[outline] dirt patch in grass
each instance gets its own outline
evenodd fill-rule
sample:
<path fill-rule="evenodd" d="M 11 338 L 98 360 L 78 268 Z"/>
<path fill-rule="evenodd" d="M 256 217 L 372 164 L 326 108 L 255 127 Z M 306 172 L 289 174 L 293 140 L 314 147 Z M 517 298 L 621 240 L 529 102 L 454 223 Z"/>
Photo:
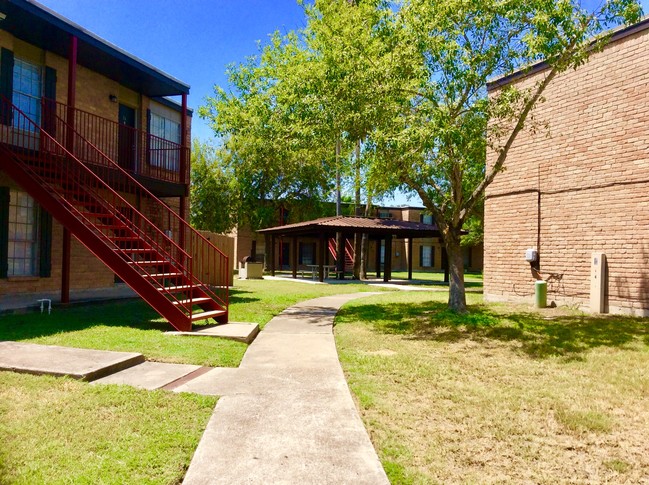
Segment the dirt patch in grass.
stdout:
<path fill-rule="evenodd" d="M 563 309 L 537 313 L 527 307 L 479 304 L 478 298 L 470 297 L 472 314 L 462 317 L 445 311 L 445 296 L 432 293 L 389 294 L 351 302 L 338 314 L 335 331 L 342 364 L 372 439 L 392 483 L 641 483 L 649 477 L 649 351 L 649 320 L 625 317 L 593 317 Z"/>

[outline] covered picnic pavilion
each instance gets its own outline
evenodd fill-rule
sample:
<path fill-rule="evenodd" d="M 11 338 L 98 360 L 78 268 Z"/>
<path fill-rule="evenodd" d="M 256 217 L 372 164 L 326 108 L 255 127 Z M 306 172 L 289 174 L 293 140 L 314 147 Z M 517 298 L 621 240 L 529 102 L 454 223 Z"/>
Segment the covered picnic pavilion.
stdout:
<path fill-rule="evenodd" d="M 325 261 L 327 241 L 338 233 L 342 234 L 344 238 L 349 238 L 356 234 L 367 234 L 370 240 L 385 241 L 385 251 L 383 281 L 387 282 L 391 280 L 392 266 L 392 239 L 397 238 L 407 239 L 408 263 L 408 280 L 412 279 L 413 245 L 413 238 L 425 238 L 440 237 L 440 232 L 436 225 L 431 225 L 417 222 L 354 216 L 334 216 L 258 230 L 270 239 L 270 268 L 271 275 L 275 276 L 275 247 L 277 238 L 291 238 L 293 249 L 290 264 L 293 278 L 297 278 L 298 264 L 297 253 L 298 239 L 304 237 L 315 238 L 317 242 L 317 254 L 316 258 L 319 282 L 323 282 L 325 278 Z M 337 260 L 337 274 L 344 278 L 343 268 L 344 262 L 340 256 Z M 379 253 L 377 250 L 377 278 L 380 274 Z"/>

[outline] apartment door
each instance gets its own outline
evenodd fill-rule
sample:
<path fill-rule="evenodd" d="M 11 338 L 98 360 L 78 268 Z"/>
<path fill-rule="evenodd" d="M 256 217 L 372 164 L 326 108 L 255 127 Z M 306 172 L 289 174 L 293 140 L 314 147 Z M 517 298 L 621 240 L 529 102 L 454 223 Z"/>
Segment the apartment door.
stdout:
<path fill-rule="evenodd" d="M 119 106 L 119 122 L 118 145 L 118 162 L 120 166 L 126 170 L 135 171 L 136 153 L 136 142 L 137 140 L 135 127 L 136 125 L 136 114 L 135 109 L 121 104 Z"/>

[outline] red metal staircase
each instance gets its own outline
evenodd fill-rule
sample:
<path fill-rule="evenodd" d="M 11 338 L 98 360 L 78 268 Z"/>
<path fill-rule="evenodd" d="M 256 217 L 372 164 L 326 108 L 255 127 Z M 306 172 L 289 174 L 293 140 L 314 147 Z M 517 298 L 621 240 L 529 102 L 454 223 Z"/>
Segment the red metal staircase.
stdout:
<path fill-rule="evenodd" d="M 70 126 L 64 118 L 44 109 L 42 116 L 49 119 L 47 131 L 35 123 L 9 101 L 0 98 L 0 154 L 3 170 L 82 243 L 178 331 L 190 331 L 194 322 L 211 318 L 219 322 L 228 322 L 229 259 L 115 162 Z M 172 233 L 163 231 L 136 208 L 145 205 L 154 209 L 173 228 Z M 72 152 L 92 154 L 92 163 L 84 163 Z M 64 140 L 69 150 L 58 140 Z"/>
<path fill-rule="evenodd" d="M 345 245 L 345 261 L 344 268 L 347 273 L 353 271 L 354 250 L 352 242 L 348 239 L 344 237 Z M 328 241 L 328 248 L 331 254 L 335 261 L 337 261 L 336 239 L 331 237 Z"/>

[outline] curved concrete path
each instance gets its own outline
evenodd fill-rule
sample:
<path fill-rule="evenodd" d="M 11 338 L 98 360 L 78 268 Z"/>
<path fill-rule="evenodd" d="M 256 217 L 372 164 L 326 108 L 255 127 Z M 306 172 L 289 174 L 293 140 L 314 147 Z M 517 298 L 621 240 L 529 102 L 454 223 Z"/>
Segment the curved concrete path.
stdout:
<path fill-rule="evenodd" d="M 388 480 L 355 407 L 338 359 L 332 329 L 335 314 L 345 302 L 375 293 L 359 293 L 319 298 L 303 302 L 288 309 L 270 321 L 249 348 L 238 369 L 215 369 L 179 387 L 176 391 L 199 392 L 221 396 L 193 458 L 183 484 L 389 484 Z"/>

